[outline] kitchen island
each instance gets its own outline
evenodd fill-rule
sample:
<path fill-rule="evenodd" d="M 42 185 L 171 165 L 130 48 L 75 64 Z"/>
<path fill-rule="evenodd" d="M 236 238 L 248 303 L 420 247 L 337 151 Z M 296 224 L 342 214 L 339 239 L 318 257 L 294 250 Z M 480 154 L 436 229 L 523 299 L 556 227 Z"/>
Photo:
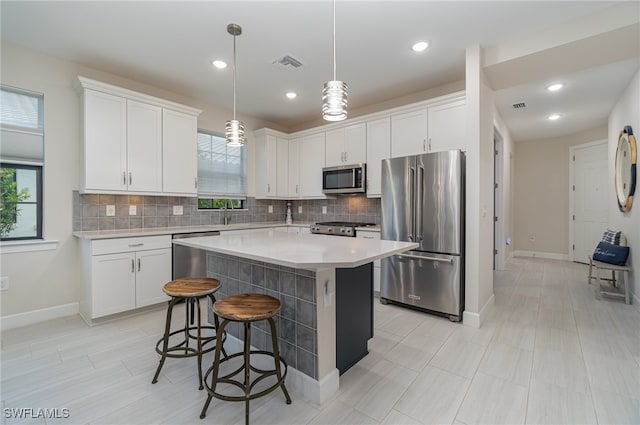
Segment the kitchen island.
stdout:
<path fill-rule="evenodd" d="M 354 313 L 372 303 L 371 261 L 416 248 L 417 244 L 413 243 L 307 234 L 296 234 L 265 230 L 238 234 L 174 240 L 172 243 L 208 250 L 207 275 L 221 280 L 223 286 L 217 295 L 224 296 L 247 292 L 267 293 L 281 300 L 282 306 L 278 319 L 278 333 L 281 354 L 290 366 L 287 384 L 304 394 L 306 398 L 320 404 L 331 397 L 339 387 L 339 372 L 336 366 L 336 357 L 341 348 L 336 345 L 336 336 L 343 325 L 352 325 L 337 317 L 336 302 L 345 302 Z M 336 275 L 355 276 L 348 271 L 363 269 L 366 281 L 339 280 L 338 285 L 349 289 L 353 285 L 363 288 L 361 293 L 336 289 Z M 252 336 L 252 342 L 258 349 L 266 349 L 269 339 L 268 329 L 257 326 Z M 229 334 L 241 339 L 240 327 L 231 328 Z M 371 316 L 364 321 L 372 327 Z M 338 300 L 341 294 L 350 298 Z"/>

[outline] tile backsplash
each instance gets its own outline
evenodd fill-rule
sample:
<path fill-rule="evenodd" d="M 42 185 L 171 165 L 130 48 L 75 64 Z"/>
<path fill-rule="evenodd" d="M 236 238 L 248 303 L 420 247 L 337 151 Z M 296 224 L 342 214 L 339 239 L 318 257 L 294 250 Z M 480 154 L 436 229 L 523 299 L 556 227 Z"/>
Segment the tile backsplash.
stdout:
<path fill-rule="evenodd" d="M 73 231 L 87 231 L 191 226 L 223 224 L 223 210 L 198 210 L 196 198 L 188 197 L 126 195 L 81 194 L 74 190 L 73 195 Z M 363 196 L 342 196 L 332 199 L 310 200 L 291 200 L 294 222 L 345 221 L 380 223 L 380 199 L 370 199 Z M 249 196 L 245 203 L 246 209 L 229 211 L 230 223 L 275 222 L 285 223 L 287 200 L 258 200 Z M 115 205 L 115 216 L 106 216 L 107 205 Z M 182 206 L 183 215 L 173 215 L 173 206 Z M 130 206 L 135 206 L 135 215 L 130 214 Z M 269 213 L 269 206 L 273 207 L 273 212 Z M 298 212 L 302 206 L 302 213 Z M 326 213 L 322 214 L 325 207 Z"/>

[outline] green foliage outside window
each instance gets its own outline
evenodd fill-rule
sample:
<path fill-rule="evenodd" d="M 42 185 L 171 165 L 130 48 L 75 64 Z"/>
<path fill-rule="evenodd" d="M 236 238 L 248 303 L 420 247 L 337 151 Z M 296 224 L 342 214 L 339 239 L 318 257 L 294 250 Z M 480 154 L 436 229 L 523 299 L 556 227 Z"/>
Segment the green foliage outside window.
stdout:
<path fill-rule="evenodd" d="M 0 211 L 0 235 L 4 237 L 8 236 L 11 231 L 15 228 L 20 210 L 18 206 L 19 203 L 29 198 L 30 194 L 28 188 L 24 188 L 19 191 L 17 189 L 17 183 L 15 179 L 16 168 L 2 168 L 0 171 L 1 200 Z"/>
<path fill-rule="evenodd" d="M 221 198 L 212 199 L 198 198 L 198 209 L 224 209 L 226 203 L 228 209 L 239 209 L 243 208 L 243 201 L 238 199 L 219 199 Z"/>

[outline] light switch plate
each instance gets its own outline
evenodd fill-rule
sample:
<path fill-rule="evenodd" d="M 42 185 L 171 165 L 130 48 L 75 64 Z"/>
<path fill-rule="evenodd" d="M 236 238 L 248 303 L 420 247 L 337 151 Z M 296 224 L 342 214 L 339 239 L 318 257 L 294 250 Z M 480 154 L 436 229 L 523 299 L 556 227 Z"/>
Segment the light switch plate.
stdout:
<path fill-rule="evenodd" d="M 181 205 L 174 205 L 173 208 L 173 215 L 183 215 L 183 206 Z"/>
<path fill-rule="evenodd" d="M 129 205 L 129 215 L 136 215 L 137 213 L 137 206 L 135 205 Z"/>
<path fill-rule="evenodd" d="M 302 206 L 298 206 L 298 213 L 301 214 L 302 212 Z"/>
<path fill-rule="evenodd" d="M 322 206 L 322 214 L 327 214 L 327 206 Z"/>
<path fill-rule="evenodd" d="M 107 205 L 106 208 L 106 216 L 112 217 L 110 216 L 115 216 L 115 205 Z"/>
<path fill-rule="evenodd" d="M 268 213 L 273 213 L 273 207 L 274 206 L 270 205 L 268 207 Z"/>
<path fill-rule="evenodd" d="M 1 291 L 5 291 L 9 289 L 9 277 L 7 276 L 2 276 L 0 280 L 0 289 Z"/>

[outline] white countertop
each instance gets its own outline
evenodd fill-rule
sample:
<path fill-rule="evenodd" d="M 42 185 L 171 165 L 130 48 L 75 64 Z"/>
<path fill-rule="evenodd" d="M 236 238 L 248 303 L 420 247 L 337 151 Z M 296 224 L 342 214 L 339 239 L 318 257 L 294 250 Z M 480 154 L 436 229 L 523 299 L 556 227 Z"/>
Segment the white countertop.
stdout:
<path fill-rule="evenodd" d="M 73 236 L 83 239 L 91 240 L 145 236 L 168 235 L 212 231 L 223 231 L 266 228 L 285 227 L 291 226 L 296 227 L 309 227 L 312 223 L 299 222 L 288 225 L 284 223 L 272 222 L 264 222 L 260 223 L 240 223 L 224 225 L 183 226 L 175 227 L 164 227 L 152 228 L 130 229 L 94 231 L 77 231 L 73 232 Z"/>
<path fill-rule="evenodd" d="M 418 243 L 400 242 L 348 237 L 344 237 L 310 234 L 287 233 L 275 231 L 262 231 L 233 235 L 226 235 L 181 239 L 174 240 L 173 243 L 255 260 L 295 268 L 311 269 L 326 268 L 345 268 L 356 267 L 386 257 L 418 247 Z"/>

